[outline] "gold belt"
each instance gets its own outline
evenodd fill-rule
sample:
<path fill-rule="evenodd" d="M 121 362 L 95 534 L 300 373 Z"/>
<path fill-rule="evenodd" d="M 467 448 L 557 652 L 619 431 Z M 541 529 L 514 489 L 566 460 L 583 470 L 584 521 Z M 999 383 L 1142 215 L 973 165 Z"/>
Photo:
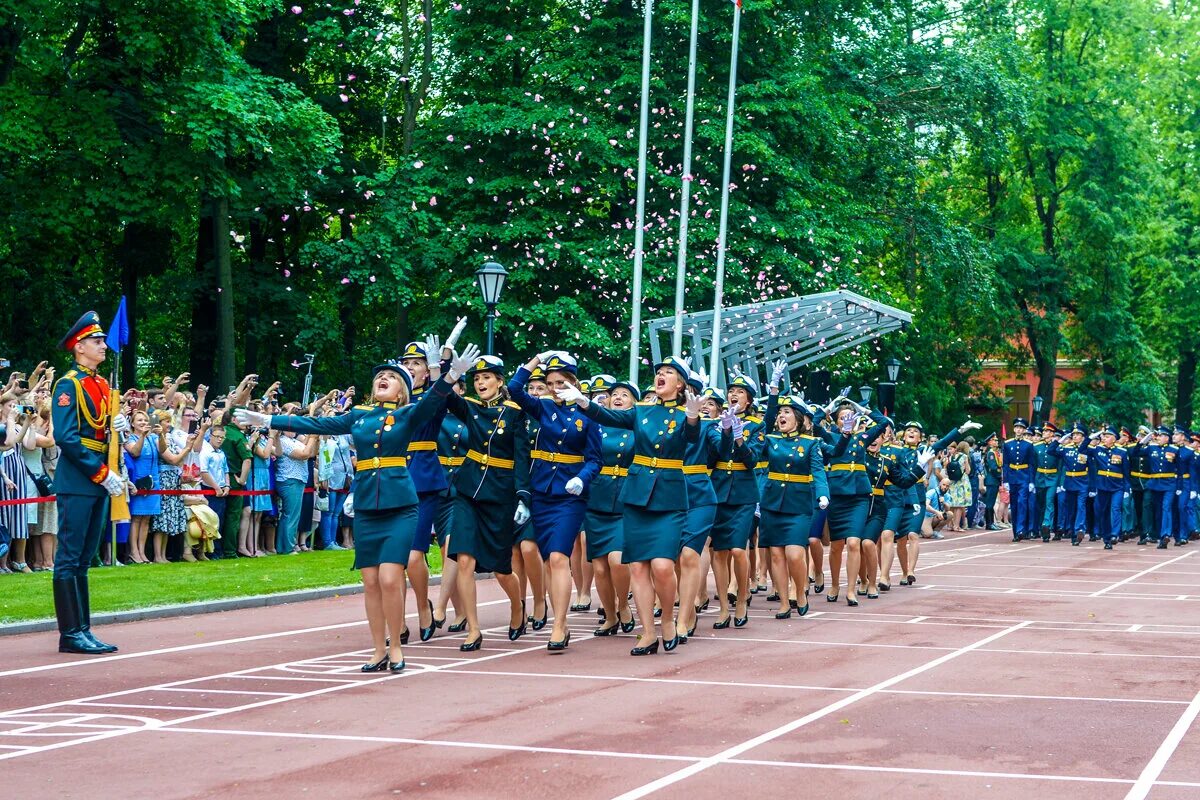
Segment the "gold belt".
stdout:
<path fill-rule="evenodd" d="M 429 451 L 435 451 L 437 447 L 436 441 L 411 441 L 408 447 L 408 452 Z"/>
<path fill-rule="evenodd" d="M 660 469 L 666 469 L 683 470 L 684 466 L 682 459 L 669 459 L 639 455 L 635 455 L 633 458 L 633 464 Z"/>
<path fill-rule="evenodd" d="M 731 461 L 723 461 L 716 464 L 716 469 L 726 471 L 747 471 L 748 469 L 744 463 Z"/>
<path fill-rule="evenodd" d="M 356 465 L 356 472 L 361 472 L 385 468 L 390 468 L 407 467 L 407 457 L 374 457 L 359 460 Z"/>
<path fill-rule="evenodd" d="M 582 455 L 576 455 L 540 450 L 533 450 L 530 455 L 533 459 L 547 462 L 569 464 L 579 464 L 584 463 L 585 459 Z"/>
<path fill-rule="evenodd" d="M 1152 473 L 1147 475 L 1144 477 L 1151 479 L 1174 479 L 1178 477 L 1176 473 Z"/>
<path fill-rule="evenodd" d="M 628 475 L 628 468 L 616 466 L 605 466 L 600 469 L 599 474 L 603 476 L 620 477 L 624 477 Z"/>
<path fill-rule="evenodd" d="M 885 494 L 884 490 L 880 488 L 873 488 L 872 493 L 875 496 L 884 496 Z"/>
<path fill-rule="evenodd" d="M 1044 468 L 1040 467 L 1036 470 L 1042 474 L 1055 474 L 1058 470 L 1055 468 Z"/>
<path fill-rule="evenodd" d="M 812 483 L 813 477 L 807 474 L 802 475 L 774 472 L 769 472 L 767 476 L 768 480 L 773 481 L 778 481 L 788 483 Z"/>
<path fill-rule="evenodd" d="M 444 466 L 453 468 L 461 466 L 465 462 L 465 457 L 459 456 L 456 457 L 452 456 L 439 456 L 439 462 Z"/>
<path fill-rule="evenodd" d="M 1066 476 L 1075 478 L 1079 477 L 1083 477 L 1087 475 L 1087 471 L 1082 471 L 1078 472 L 1065 472 Z"/>
<path fill-rule="evenodd" d="M 491 456 L 479 453 L 473 450 L 469 450 L 466 455 L 467 458 L 480 464 L 485 467 L 493 467 L 511 470 L 515 468 L 515 461 L 510 459 L 505 459 Z"/>
<path fill-rule="evenodd" d="M 1007 465 L 1010 469 L 1018 470 L 1028 468 L 1029 464 L 1011 464 Z"/>
<path fill-rule="evenodd" d="M 865 465 L 854 463 L 836 463 L 828 466 L 830 471 L 849 471 L 853 472 L 860 471 L 865 472 L 866 470 Z"/>
<path fill-rule="evenodd" d="M 1105 470 L 1098 470 L 1097 475 L 1106 477 L 1119 478 L 1124 478 L 1124 474 Z"/>
<path fill-rule="evenodd" d="M 768 461 L 761 461 L 756 463 L 755 469 L 766 469 L 770 466 Z"/>
<path fill-rule="evenodd" d="M 711 475 L 711 470 L 705 465 L 702 464 L 698 465 L 686 465 L 682 468 L 683 474 L 700 474 Z"/>

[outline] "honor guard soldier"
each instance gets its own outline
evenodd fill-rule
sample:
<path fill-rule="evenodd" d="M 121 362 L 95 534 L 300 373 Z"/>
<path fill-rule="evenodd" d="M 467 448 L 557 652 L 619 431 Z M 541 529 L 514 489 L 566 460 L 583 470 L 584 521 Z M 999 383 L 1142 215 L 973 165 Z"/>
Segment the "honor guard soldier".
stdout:
<path fill-rule="evenodd" d="M 1177 450 L 1169 444 L 1171 431 L 1163 425 L 1139 439 L 1139 448 L 1145 452 L 1147 469 L 1146 494 L 1150 512 L 1148 516 L 1149 527 L 1148 534 L 1158 539 L 1158 549 L 1166 549 L 1172 530 L 1172 513 L 1178 480 L 1176 465 Z"/>
<path fill-rule="evenodd" d="M 107 347 L 98 316 L 94 311 L 83 315 L 59 343 L 60 348 L 72 354 L 75 366 L 57 381 L 52 393 L 51 410 L 55 441 L 61 453 L 55 480 L 59 528 L 52 584 L 61 653 L 98 654 L 115 652 L 118 648 L 97 639 L 91 632 L 88 570 L 108 520 L 109 499 L 125 492 L 124 478 L 108 469 L 106 458 L 110 434 L 111 391 L 108 382 L 96 372 L 106 357 Z M 128 422 L 119 413 L 111 424 L 113 431 L 128 431 Z"/>
<path fill-rule="evenodd" d="M 1193 473 L 1196 468 L 1194 461 L 1194 453 L 1189 446 L 1190 434 L 1186 429 L 1177 426 L 1172 433 L 1172 443 L 1177 451 L 1176 465 L 1178 478 L 1176 487 L 1172 520 L 1172 532 L 1177 546 L 1187 545 L 1191 527 L 1192 513 Z"/>
<path fill-rule="evenodd" d="M 983 456 L 985 492 L 984 498 L 986 530 L 993 531 L 1000 529 L 995 523 L 995 508 L 1002 479 L 1002 470 L 999 457 L 999 438 L 996 433 L 992 433 L 982 441 L 982 446 L 986 449 Z"/>
<path fill-rule="evenodd" d="M 1040 437 L 1034 444 L 1038 464 L 1035 474 L 1035 509 L 1033 521 L 1035 534 L 1040 529 L 1042 540 L 1048 543 L 1051 539 L 1051 529 L 1054 518 L 1055 491 L 1059 484 L 1059 461 L 1050 454 L 1049 446 L 1060 432 L 1052 423 L 1047 422 L 1039 430 Z"/>
<path fill-rule="evenodd" d="M 1064 480 L 1059 492 L 1058 502 L 1062 510 L 1061 530 L 1071 536 L 1072 545 L 1077 546 L 1082 542 L 1086 529 L 1086 508 L 1089 474 L 1089 456 L 1085 446 L 1086 429 L 1077 422 L 1068 434 L 1050 444 L 1049 451 L 1064 467 Z"/>
<path fill-rule="evenodd" d="M 1094 513 L 1098 533 L 1104 541 L 1104 549 L 1111 550 L 1120 534 L 1122 515 L 1122 499 L 1129 490 L 1129 458 L 1127 450 L 1116 445 L 1118 434 L 1116 429 L 1110 426 L 1100 432 L 1098 446 L 1093 443 L 1083 445 L 1083 449 L 1090 461 L 1094 463 L 1096 480 L 1094 487 L 1095 493 Z"/>
<path fill-rule="evenodd" d="M 1032 538 L 1035 522 L 1031 519 L 1029 498 L 1035 487 L 1034 473 L 1037 467 L 1036 452 L 1032 443 L 1025 438 L 1028 427 L 1027 421 L 1022 418 L 1016 418 L 1013 422 L 1014 437 L 1005 442 L 1002 449 L 1003 473 L 1003 482 L 1009 490 L 1013 529 L 1013 541 L 1017 542 L 1027 538 Z"/>

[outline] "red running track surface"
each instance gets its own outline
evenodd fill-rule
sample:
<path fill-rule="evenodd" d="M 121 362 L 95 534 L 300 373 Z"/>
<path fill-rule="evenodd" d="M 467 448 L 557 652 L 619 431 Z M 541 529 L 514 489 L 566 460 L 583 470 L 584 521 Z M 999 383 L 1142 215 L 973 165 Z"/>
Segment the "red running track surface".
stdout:
<path fill-rule="evenodd" d="M 1194 550 L 1035 543 L 1010 544 L 1002 531 L 923 543 L 916 586 L 900 586 L 853 609 L 814 598 L 809 616 L 778 622 L 761 594 L 754 599 L 747 628 L 713 631 L 714 611 L 702 615 L 696 637 L 673 653 L 632 659 L 633 635 L 594 639 L 595 612 L 571 614 L 572 644 L 562 656 L 544 651 L 550 628 L 508 643 L 506 602 L 492 581 L 479 585 L 486 645 L 480 653 L 459 653 L 462 633 L 404 647 L 408 672 L 378 678 L 356 671 L 371 653 L 359 597 L 104 627 L 101 637 L 121 644 L 121 654 L 92 658 L 57 655 L 52 633 L 0 639 L 0 749 L 6 796 L 18 798 L 366 798 L 416 794 L 423 798 L 715 798 L 791 796 L 802 798 L 1200 798 L 1200 557 Z"/>

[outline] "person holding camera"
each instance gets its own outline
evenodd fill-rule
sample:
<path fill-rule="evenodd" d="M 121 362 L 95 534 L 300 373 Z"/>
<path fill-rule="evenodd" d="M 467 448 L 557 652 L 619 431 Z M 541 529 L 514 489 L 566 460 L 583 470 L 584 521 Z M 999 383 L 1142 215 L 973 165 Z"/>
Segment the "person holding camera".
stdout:
<path fill-rule="evenodd" d="M 127 556 L 129 563 L 141 564 L 150 563 L 145 552 L 151 521 L 161 513 L 163 496 L 153 492 L 161 488 L 160 477 L 160 466 L 166 447 L 165 439 L 155 432 L 146 411 L 136 409 L 131 416 L 132 434 L 127 438 L 124 445 L 127 472 L 133 487 L 129 504 L 131 517 Z"/>

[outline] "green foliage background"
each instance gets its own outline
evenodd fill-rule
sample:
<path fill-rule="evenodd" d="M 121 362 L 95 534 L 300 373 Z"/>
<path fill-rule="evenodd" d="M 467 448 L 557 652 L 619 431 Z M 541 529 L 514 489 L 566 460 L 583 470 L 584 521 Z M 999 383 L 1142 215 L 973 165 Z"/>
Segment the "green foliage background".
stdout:
<path fill-rule="evenodd" d="M 121 293 L 131 297 L 136 340 L 124 365 L 125 381 L 149 382 L 190 368 L 197 383 L 236 382 L 234 370 L 277 376 L 297 395 L 302 377 L 290 363 L 315 352 L 317 388 L 362 381 L 368 366 L 425 331 L 446 331 L 466 312 L 482 337 L 482 315 L 472 272 L 486 259 L 500 261 L 512 274 L 497 320 L 498 352 L 512 361 L 551 345 L 577 351 L 588 370 L 623 373 L 628 345 L 642 12 L 632 0 L 534 0 L 530 2 L 191 0 L 0 0 L 0 304 L 0 352 L 24 368 L 49 354 L 65 327 L 88 307 L 110 316 Z M 878 379 L 880 358 L 896 354 L 907 362 L 898 410 L 938 423 L 993 401 L 977 380 L 984 355 L 1035 368 L 1061 416 L 1126 420 L 1150 409 L 1192 419 L 1200 289 L 1197 173 L 1200 25 L 1197 2 L 1078 0 L 745 0 L 742 26 L 726 300 L 730 305 L 846 287 L 913 312 L 914 328 L 833 360 L 837 384 Z M 680 191 L 691 191 L 688 307 L 712 305 L 732 3 L 702 0 L 693 181 L 680 172 L 690 1 L 665 0 L 655 5 L 644 320 L 672 309 Z M 1055 381 L 1059 358 L 1084 365 L 1083 381 Z"/>

